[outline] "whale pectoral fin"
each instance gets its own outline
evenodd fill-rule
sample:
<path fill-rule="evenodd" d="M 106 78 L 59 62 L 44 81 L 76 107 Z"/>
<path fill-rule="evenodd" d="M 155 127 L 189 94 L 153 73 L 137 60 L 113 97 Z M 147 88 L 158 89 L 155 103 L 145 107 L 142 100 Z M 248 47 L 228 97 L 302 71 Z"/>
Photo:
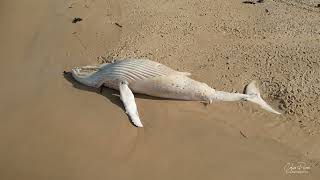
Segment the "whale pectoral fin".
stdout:
<path fill-rule="evenodd" d="M 137 108 L 135 101 L 134 96 L 132 92 L 128 86 L 128 84 L 126 81 L 122 81 L 119 85 L 120 94 L 120 98 L 122 101 L 124 105 L 126 112 L 130 118 L 133 124 L 138 127 L 143 127 L 143 126 L 140 120 Z"/>

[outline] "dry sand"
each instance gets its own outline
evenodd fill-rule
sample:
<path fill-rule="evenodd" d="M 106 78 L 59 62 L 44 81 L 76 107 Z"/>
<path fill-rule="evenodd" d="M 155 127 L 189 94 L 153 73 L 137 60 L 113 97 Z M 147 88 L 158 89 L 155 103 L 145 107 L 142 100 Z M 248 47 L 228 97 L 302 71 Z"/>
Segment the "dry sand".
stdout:
<path fill-rule="evenodd" d="M 0 98 L 0 180 L 29 180 L 64 179 L 68 180 L 101 179 L 320 179 L 320 173 L 320 112 L 319 96 L 320 92 L 320 23 L 320 8 L 315 7 L 319 2 L 315 0 L 266 0 L 262 3 L 245 4 L 240 0 L 229 1 L 221 0 L 142 0 L 136 1 L 116 0 L 1 0 L 0 5 L 0 50 L 1 58 L 0 75 L 1 79 Z M 147 57 L 176 69 L 191 72 L 194 78 L 220 90 L 233 91 L 242 91 L 244 86 L 252 80 L 260 80 L 264 98 L 284 113 L 279 116 L 271 114 L 247 102 L 229 103 L 216 103 L 207 107 L 196 102 L 172 101 L 138 95 L 136 99 L 145 128 L 137 129 L 129 123 L 118 97 L 111 95 L 117 92 L 105 88 L 101 95 L 97 90 L 78 85 L 68 76 L 63 76 L 62 72 L 75 66 L 99 63 L 98 56 L 104 56 L 108 58 Z M 304 162 L 311 170 L 303 174 L 286 174 L 284 169 L 287 163 L 300 162 Z M 74 17 L 83 18 L 81 22 L 71 23 Z"/>

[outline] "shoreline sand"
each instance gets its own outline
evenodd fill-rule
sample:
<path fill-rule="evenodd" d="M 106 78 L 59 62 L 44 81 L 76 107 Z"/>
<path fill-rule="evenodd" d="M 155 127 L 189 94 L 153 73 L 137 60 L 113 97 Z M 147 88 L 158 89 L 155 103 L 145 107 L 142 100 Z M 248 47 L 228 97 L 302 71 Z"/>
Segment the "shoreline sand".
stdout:
<path fill-rule="evenodd" d="M 228 179 L 232 178 L 249 179 L 315 179 L 320 177 L 320 122 L 319 118 L 320 70 L 319 22 L 320 9 L 311 5 L 316 1 L 310 0 L 303 4 L 293 0 L 284 3 L 280 0 L 276 0 L 253 4 L 245 4 L 240 1 L 208 1 L 204 0 L 190 1 L 143 0 L 139 1 L 113 0 L 59 0 L 55 1 L 45 0 L 13 1 L 6 0 L 1 3 L 0 19 L 3 27 L 0 31 L 2 63 L 0 67 L 1 79 L 0 102 L 0 179 L 78 179 Z M 101 95 L 97 90 L 79 85 L 62 73 L 76 66 L 99 63 L 99 56 L 110 58 L 145 57 L 179 70 L 191 72 L 193 77 L 219 90 L 232 91 L 242 91 L 245 85 L 252 80 L 259 80 L 263 97 L 274 106 L 279 106 L 284 114 L 279 116 L 264 111 L 249 102 L 227 103 L 216 103 L 205 107 L 201 103 L 159 99 L 138 95 L 136 100 L 145 128 L 137 129 L 129 123 L 118 97 L 112 95 L 118 92 L 106 88 Z M 287 163 L 305 162 L 312 170 L 304 174 L 287 174 L 285 170 Z M 82 21 L 71 23 L 78 16 Z"/>

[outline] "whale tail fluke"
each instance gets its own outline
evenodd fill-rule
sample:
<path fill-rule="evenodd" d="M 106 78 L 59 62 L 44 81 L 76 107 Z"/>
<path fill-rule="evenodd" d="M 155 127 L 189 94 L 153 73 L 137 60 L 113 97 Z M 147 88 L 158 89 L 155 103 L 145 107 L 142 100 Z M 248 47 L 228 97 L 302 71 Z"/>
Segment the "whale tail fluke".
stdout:
<path fill-rule="evenodd" d="M 247 85 L 245 89 L 245 94 L 250 95 L 246 100 L 247 100 L 254 103 L 259 105 L 262 108 L 270 112 L 277 114 L 281 114 L 281 113 L 275 110 L 266 102 L 261 98 L 260 92 L 256 85 L 256 83 L 257 82 L 253 81 Z"/>

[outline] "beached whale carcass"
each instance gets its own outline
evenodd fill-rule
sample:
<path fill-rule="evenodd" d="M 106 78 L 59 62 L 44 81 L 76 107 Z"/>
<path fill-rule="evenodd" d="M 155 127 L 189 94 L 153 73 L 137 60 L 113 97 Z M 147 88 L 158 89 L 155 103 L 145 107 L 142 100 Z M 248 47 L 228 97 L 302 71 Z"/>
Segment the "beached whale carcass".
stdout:
<path fill-rule="evenodd" d="M 264 109 L 277 114 L 280 114 L 269 105 L 261 98 L 260 93 L 256 86 L 254 81 L 247 85 L 245 93 L 232 93 L 221 91 L 217 91 L 206 84 L 189 78 L 191 74 L 186 72 L 180 72 L 172 69 L 162 64 L 146 59 L 128 59 L 124 60 L 118 60 L 111 63 L 106 63 L 99 65 L 72 68 L 72 75 L 77 81 L 88 86 L 99 88 L 103 85 L 110 88 L 115 89 L 120 91 L 120 97 L 124 105 L 125 109 L 131 120 L 137 127 L 143 127 L 138 112 L 133 93 L 132 92 L 144 94 L 158 97 L 205 102 L 210 104 L 214 101 L 233 101 L 246 100 L 258 104 Z"/>

